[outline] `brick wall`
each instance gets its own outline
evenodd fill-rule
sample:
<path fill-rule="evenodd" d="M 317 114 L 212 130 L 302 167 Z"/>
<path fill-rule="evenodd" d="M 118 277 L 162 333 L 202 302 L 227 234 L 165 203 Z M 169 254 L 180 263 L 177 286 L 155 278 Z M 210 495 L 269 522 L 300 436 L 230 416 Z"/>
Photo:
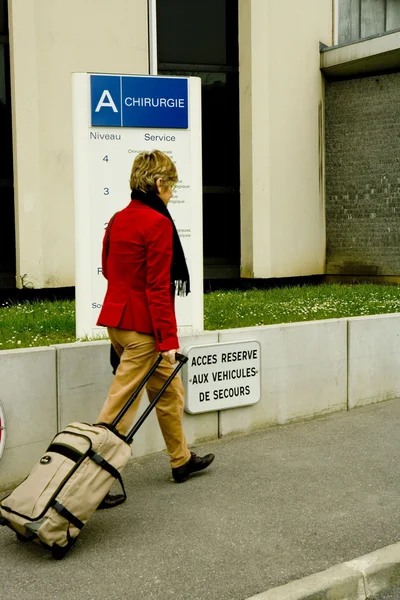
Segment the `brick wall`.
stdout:
<path fill-rule="evenodd" d="M 326 208 L 327 230 L 327 274 L 373 275 L 378 276 L 400 275 L 400 73 L 351 80 L 326 82 Z"/>

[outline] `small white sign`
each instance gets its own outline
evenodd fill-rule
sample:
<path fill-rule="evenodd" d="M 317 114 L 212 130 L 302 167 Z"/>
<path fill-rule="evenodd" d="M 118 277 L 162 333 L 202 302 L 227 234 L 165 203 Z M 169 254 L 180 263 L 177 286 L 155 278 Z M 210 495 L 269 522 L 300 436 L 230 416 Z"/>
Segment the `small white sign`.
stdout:
<path fill-rule="evenodd" d="M 6 430 L 5 413 L 1 401 L 0 403 L 0 458 L 1 458 L 4 451 L 6 439 Z"/>
<path fill-rule="evenodd" d="M 232 408 L 255 404 L 261 399 L 261 353 L 260 344 L 254 340 L 249 341 L 206 345 L 191 346 L 184 348 L 183 353 L 188 357 L 188 361 L 182 371 L 182 379 L 185 390 L 185 409 L 188 413 L 195 414 Z"/>

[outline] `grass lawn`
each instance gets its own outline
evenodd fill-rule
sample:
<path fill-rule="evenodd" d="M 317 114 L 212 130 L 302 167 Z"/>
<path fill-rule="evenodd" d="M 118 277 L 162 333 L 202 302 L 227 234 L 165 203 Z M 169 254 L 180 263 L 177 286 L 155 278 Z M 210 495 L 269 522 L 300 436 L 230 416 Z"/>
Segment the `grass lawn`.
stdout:
<path fill-rule="evenodd" d="M 37 302 L 25 302 L 18 304 L 4 302 L 0 308 L 0 350 L 40 346 L 62 343 L 76 342 L 75 331 L 75 301 L 39 301 Z"/>
<path fill-rule="evenodd" d="M 325 284 L 314 286 L 300 286 L 262 290 L 234 291 L 222 291 L 206 294 L 204 298 L 204 329 L 209 330 L 224 329 L 324 319 L 400 312 L 400 285 L 359 284 L 355 285 Z M 76 341 L 75 332 L 75 303 L 71 301 L 39 301 L 14 304 L 5 302 L 0 308 L 0 350 L 39 346 Z"/>
<path fill-rule="evenodd" d="M 229 291 L 225 292 L 215 292 L 205 297 L 205 329 L 224 329 L 325 319 L 392 313 L 400 312 L 400 286 L 396 285 L 364 284 L 348 285 L 334 284 L 322 284 L 324 285 L 278 288 L 267 290 L 253 290 L 242 292 Z"/>

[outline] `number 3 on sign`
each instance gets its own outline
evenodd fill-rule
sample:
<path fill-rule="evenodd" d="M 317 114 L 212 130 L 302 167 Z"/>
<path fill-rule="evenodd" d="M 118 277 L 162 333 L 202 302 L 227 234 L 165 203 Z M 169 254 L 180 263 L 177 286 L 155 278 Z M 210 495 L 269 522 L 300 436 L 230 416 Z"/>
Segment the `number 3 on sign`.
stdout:
<path fill-rule="evenodd" d="M 105 187 L 104 190 L 104 195 L 109 195 L 110 191 L 109 193 L 109 188 Z"/>

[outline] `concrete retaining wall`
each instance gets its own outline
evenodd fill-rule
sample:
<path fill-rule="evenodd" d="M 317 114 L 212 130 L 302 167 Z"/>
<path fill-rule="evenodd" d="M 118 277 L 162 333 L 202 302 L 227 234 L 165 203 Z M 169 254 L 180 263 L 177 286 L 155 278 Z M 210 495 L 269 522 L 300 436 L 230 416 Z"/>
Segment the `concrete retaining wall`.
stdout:
<path fill-rule="evenodd" d="M 262 397 L 259 403 L 251 406 L 197 415 L 184 414 L 184 426 L 189 444 L 237 432 L 263 428 L 400 397 L 400 314 L 395 314 L 239 329 L 180 336 L 181 347 L 255 339 L 261 344 L 262 376 Z M 5 409 L 7 421 L 7 436 L 5 452 L 0 461 L 0 491 L 9 488 L 23 479 L 57 431 L 73 420 L 91 422 L 95 420 L 105 399 L 112 377 L 109 361 L 109 343 L 105 341 L 59 345 L 53 347 L 0 352 L 0 397 Z M 154 412 L 138 433 L 133 446 L 133 455 L 137 457 L 165 449 Z M 147 405 L 143 399 L 140 411 Z"/>
<path fill-rule="evenodd" d="M 275 424 L 281 424 L 300 419 L 346 409 L 347 391 L 347 324 L 345 320 L 333 321 L 333 320 L 233 330 L 220 332 L 219 342 L 230 342 L 248 339 L 257 339 L 261 344 L 262 396 L 260 402 L 252 406 L 224 411 L 220 412 L 220 435 L 225 435 L 234 431 L 249 430 Z"/>
<path fill-rule="evenodd" d="M 56 371 L 56 348 L 34 348 L 36 349 L 4 351 L 0 352 L 0 397 L 5 411 L 7 427 L 6 434 L 6 445 L 4 453 L 0 461 L 0 489 L 6 488 L 22 480 L 27 474 L 39 456 L 46 448 L 57 430 L 57 394 Z"/>
<path fill-rule="evenodd" d="M 400 316 L 392 315 L 383 315 L 378 317 L 367 317 L 351 319 L 348 323 L 348 341 L 349 378 L 348 401 L 349 409 L 356 407 L 392 399 L 400 397 Z"/>

